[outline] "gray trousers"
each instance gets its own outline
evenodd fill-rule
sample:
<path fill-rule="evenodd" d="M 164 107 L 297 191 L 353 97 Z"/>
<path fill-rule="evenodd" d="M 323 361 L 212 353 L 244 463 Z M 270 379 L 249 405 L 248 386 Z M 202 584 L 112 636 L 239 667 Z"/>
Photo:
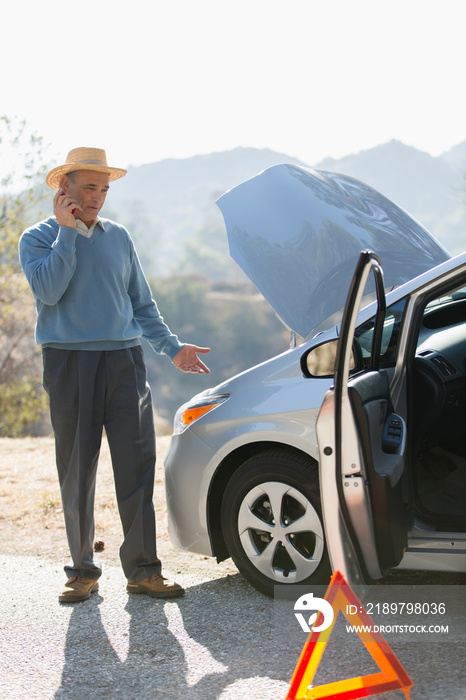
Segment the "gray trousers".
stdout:
<path fill-rule="evenodd" d="M 67 576 L 83 576 L 97 581 L 102 571 L 100 563 L 94 553 L 94 504 L 97 467 L 103 431 L 105 429 L 111 455 L 117 500 L 124 536 L 120 551 L 121 566 L 129 582 L 136 583 L 161 570 L 161 564 L 156 552 L 155 514 L 153 504 L 155 461 L 155 435 L 150 388 L 147 383 L 144 359 L 141 347 L 108 351 L 81 351 L 43 348 L 44 386 L 50 398 L 50 414 L 55 437 L 56 458 L 67 536 L 72 562 L 64 568 Z"/>

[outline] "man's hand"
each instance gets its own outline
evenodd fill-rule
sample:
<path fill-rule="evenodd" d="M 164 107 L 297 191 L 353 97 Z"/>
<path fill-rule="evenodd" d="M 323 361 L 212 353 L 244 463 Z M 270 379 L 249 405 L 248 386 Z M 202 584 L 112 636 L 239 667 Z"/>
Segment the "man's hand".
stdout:
<path fill-rule="evenodd" d="M 205 354 L 210 352 L 210 348 L 204 348 L 193 345 L 185 344 L 180 350 L 173 360 L 173 364 L 179 369 L 184 372 L 198 373 L 201 374 L 205 373 L 209 374 L 210 372 L 209 368 L 201 361 L 197 354 Z"/>
<path fill-rule="evenodd" d="M 53 201 L 54 213 L 60 226 L 76 227 L 76 220 L 74 215 L 77 209 L 81 210 L 81 208 L 74 198 L 68 194 L 65 193 L 63 189 L 59 189 L 56 194 Z"/>

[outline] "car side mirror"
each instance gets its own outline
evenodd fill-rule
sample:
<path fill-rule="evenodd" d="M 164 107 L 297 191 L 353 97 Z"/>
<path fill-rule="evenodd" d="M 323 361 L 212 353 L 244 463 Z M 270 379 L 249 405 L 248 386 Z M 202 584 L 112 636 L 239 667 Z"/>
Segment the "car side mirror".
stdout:
<path fill-rule="evenodd" d="M 301 369 L 305 377 L 332 377 L 334 374 L 334 368 L 338 343 L 338 339 L 334 339 L 320 345 L 312 348 L 301 357 Z M 355 368 L 354 353 L 351 359 L 350 370 Z"/>

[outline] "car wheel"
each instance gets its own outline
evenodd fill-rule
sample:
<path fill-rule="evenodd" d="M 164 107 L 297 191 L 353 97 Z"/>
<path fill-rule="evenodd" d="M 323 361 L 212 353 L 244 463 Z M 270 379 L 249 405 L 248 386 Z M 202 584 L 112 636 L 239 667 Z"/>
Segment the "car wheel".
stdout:
<path fill-rule="evenodd" d="M 323 528 L 318 483 L 318 468 L 316 463 L 303 456 L 276 449 L 272 449 L 252 457 L 243 463 L 227 484 L 222 503 L 222 529 L 229 553 L 241 573 L 259 591 L 272 596 L 276 585 L 304 585 L 329 583 L 330 568 Z"/>

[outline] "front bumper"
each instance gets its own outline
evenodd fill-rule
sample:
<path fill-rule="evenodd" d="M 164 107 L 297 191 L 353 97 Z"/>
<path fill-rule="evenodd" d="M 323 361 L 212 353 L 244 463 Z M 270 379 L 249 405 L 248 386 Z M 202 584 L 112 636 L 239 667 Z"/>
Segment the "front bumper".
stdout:
<path fill-rule="evenodd" d="M 207 497 L 212 476 L 220 460 L 219 456 L 212 450 L 194 433 L 189 428 L 180 434 L 172 436 L 164 461 L 166 496 L 169 532 L 172 543 L 176 548 L 209 556 L 213 556 L 208 530 L 207 515 Z"/>

